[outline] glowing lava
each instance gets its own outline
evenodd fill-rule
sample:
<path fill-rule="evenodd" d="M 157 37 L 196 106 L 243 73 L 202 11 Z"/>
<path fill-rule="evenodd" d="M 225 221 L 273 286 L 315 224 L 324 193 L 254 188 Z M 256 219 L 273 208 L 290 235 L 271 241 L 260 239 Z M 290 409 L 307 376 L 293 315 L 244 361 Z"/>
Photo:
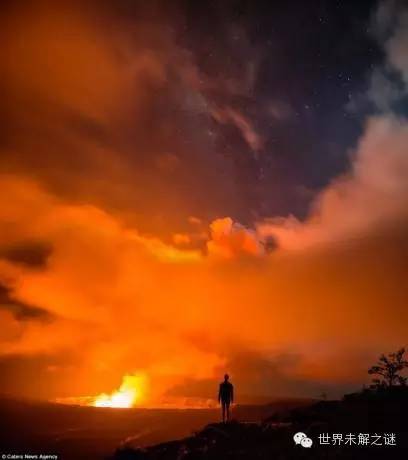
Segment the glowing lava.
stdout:
<path fill-rule="evenodd" d="M 123 408 L 130 408 L 141 402 L 143 398 L 146 385 L 146 378 L 142 375 L 125 375 L 122 383 L 119 389 L 110 394 L 103 393 L 94 399 L 92 405 L 96 407 Z"/>

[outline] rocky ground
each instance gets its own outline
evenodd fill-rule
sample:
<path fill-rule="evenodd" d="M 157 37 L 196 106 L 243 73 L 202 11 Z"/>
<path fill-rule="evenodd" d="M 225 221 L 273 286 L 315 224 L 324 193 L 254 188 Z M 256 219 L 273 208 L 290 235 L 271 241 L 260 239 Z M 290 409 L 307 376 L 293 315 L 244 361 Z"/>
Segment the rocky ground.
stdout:
<path fill-rule="evenodd" d="M 374 396 L 370 393 L 349 396 L 340 401 L 323 401 L 307 407 L 280 413 L 260 423 L 233 422 L 226 424 L 211 424 L 189 437 L 145 448 L 128 448 L 124 446 L 117 450 L 114 456 L 115 460 L 236 460 L 278 459 L 280 460 L 309 458 L 316 459 L 408 459 L 408 393 L 401 393 L 397 395 L 379 394 Z M 295 444 L 292 436 L 299 431 L 304 432 L 314 443 L 309 449 Z"/>

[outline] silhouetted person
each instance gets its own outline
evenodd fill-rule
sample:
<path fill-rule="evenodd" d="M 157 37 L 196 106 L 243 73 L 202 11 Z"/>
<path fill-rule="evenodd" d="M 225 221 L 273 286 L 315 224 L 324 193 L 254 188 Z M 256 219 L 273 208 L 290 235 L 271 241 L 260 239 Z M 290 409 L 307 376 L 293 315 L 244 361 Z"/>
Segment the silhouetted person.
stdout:
<path fill-rule="evenodd" d="M 230 410 L 229 412 L 230 405 L 233 401 L 234 397 L 233 390 L 233 385 L 229 381 L 229 375 L 225 374 L 223 382 L 219 386 L 218 402 L 221 403 L 222 411 L 222 418 L 224 423 L 226 419 L 229 422 L 230 414 Z"/>

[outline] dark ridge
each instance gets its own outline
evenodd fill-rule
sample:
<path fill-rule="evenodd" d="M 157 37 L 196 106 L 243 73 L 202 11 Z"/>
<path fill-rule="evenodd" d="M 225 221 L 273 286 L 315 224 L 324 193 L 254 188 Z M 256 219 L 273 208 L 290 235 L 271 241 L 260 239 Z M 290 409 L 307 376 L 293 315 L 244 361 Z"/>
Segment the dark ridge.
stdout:
<path fill-rule="evenodd" d="M 275 459 L 284 460 L 309 458 L 316 459 L 408 459 L 408 428 L 406 422 L 406 416 L 408 409 L 408 387 L 402 387 L 389 391 L 371 391 L 345 396 L 342 401 L 322 401 L 310 406 L 282 412 L 272 416 L 260 423 L 233 422 L 225 424 L 210 424 L 200 431 L 189 437 L 145 448 L 132 448 L 125 446 L 118 448 L 112 460 L 238 460 Z M 329 445 L 321 444 L 319 435 L 326 434 L 341 433 L 344 439 L 348 433 L 352 434 L 367 433 L 371 435 L 380 435 L 383 444 L 384 435 L 395 434 L 395 445 L 369 446 L 361 445 L 334 445 L 331 440 Z M 293 437 L 296 432 L 304 432 L 313 442 L 312 447 L 306 448 L 295 444 Z"/>

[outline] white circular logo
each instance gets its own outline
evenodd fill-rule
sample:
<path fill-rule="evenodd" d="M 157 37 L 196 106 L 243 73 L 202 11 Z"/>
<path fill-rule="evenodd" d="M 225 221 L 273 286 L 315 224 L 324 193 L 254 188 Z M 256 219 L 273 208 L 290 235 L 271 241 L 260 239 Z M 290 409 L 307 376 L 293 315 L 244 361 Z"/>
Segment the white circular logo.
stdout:
<path fill-rule="evenodd" d="M 293 437 L 294 442 L 298 445 L 299 443 L 302 447 L 306 448 L 310 448 L 312 446 L 313 442 L 311 438 L 307 437 L 307 436 L 305 433 L 301 432 L 297 432 Z"/>
<path fill-rule="evenodd" d="M 297 432 L 293 437 L 295 444 L 300 444 L 302 439 L 305 438 L 307 438 L 307 435 L 305 433 L 301 432 Z"/>
<path fill-rule="evenodd" d="M 311 438 L 305 437 L 306 438 L 302 438 L 301 442 L 301 446 L 305 448 L 310 448 L 312 446 L 313 442 Z"/>

